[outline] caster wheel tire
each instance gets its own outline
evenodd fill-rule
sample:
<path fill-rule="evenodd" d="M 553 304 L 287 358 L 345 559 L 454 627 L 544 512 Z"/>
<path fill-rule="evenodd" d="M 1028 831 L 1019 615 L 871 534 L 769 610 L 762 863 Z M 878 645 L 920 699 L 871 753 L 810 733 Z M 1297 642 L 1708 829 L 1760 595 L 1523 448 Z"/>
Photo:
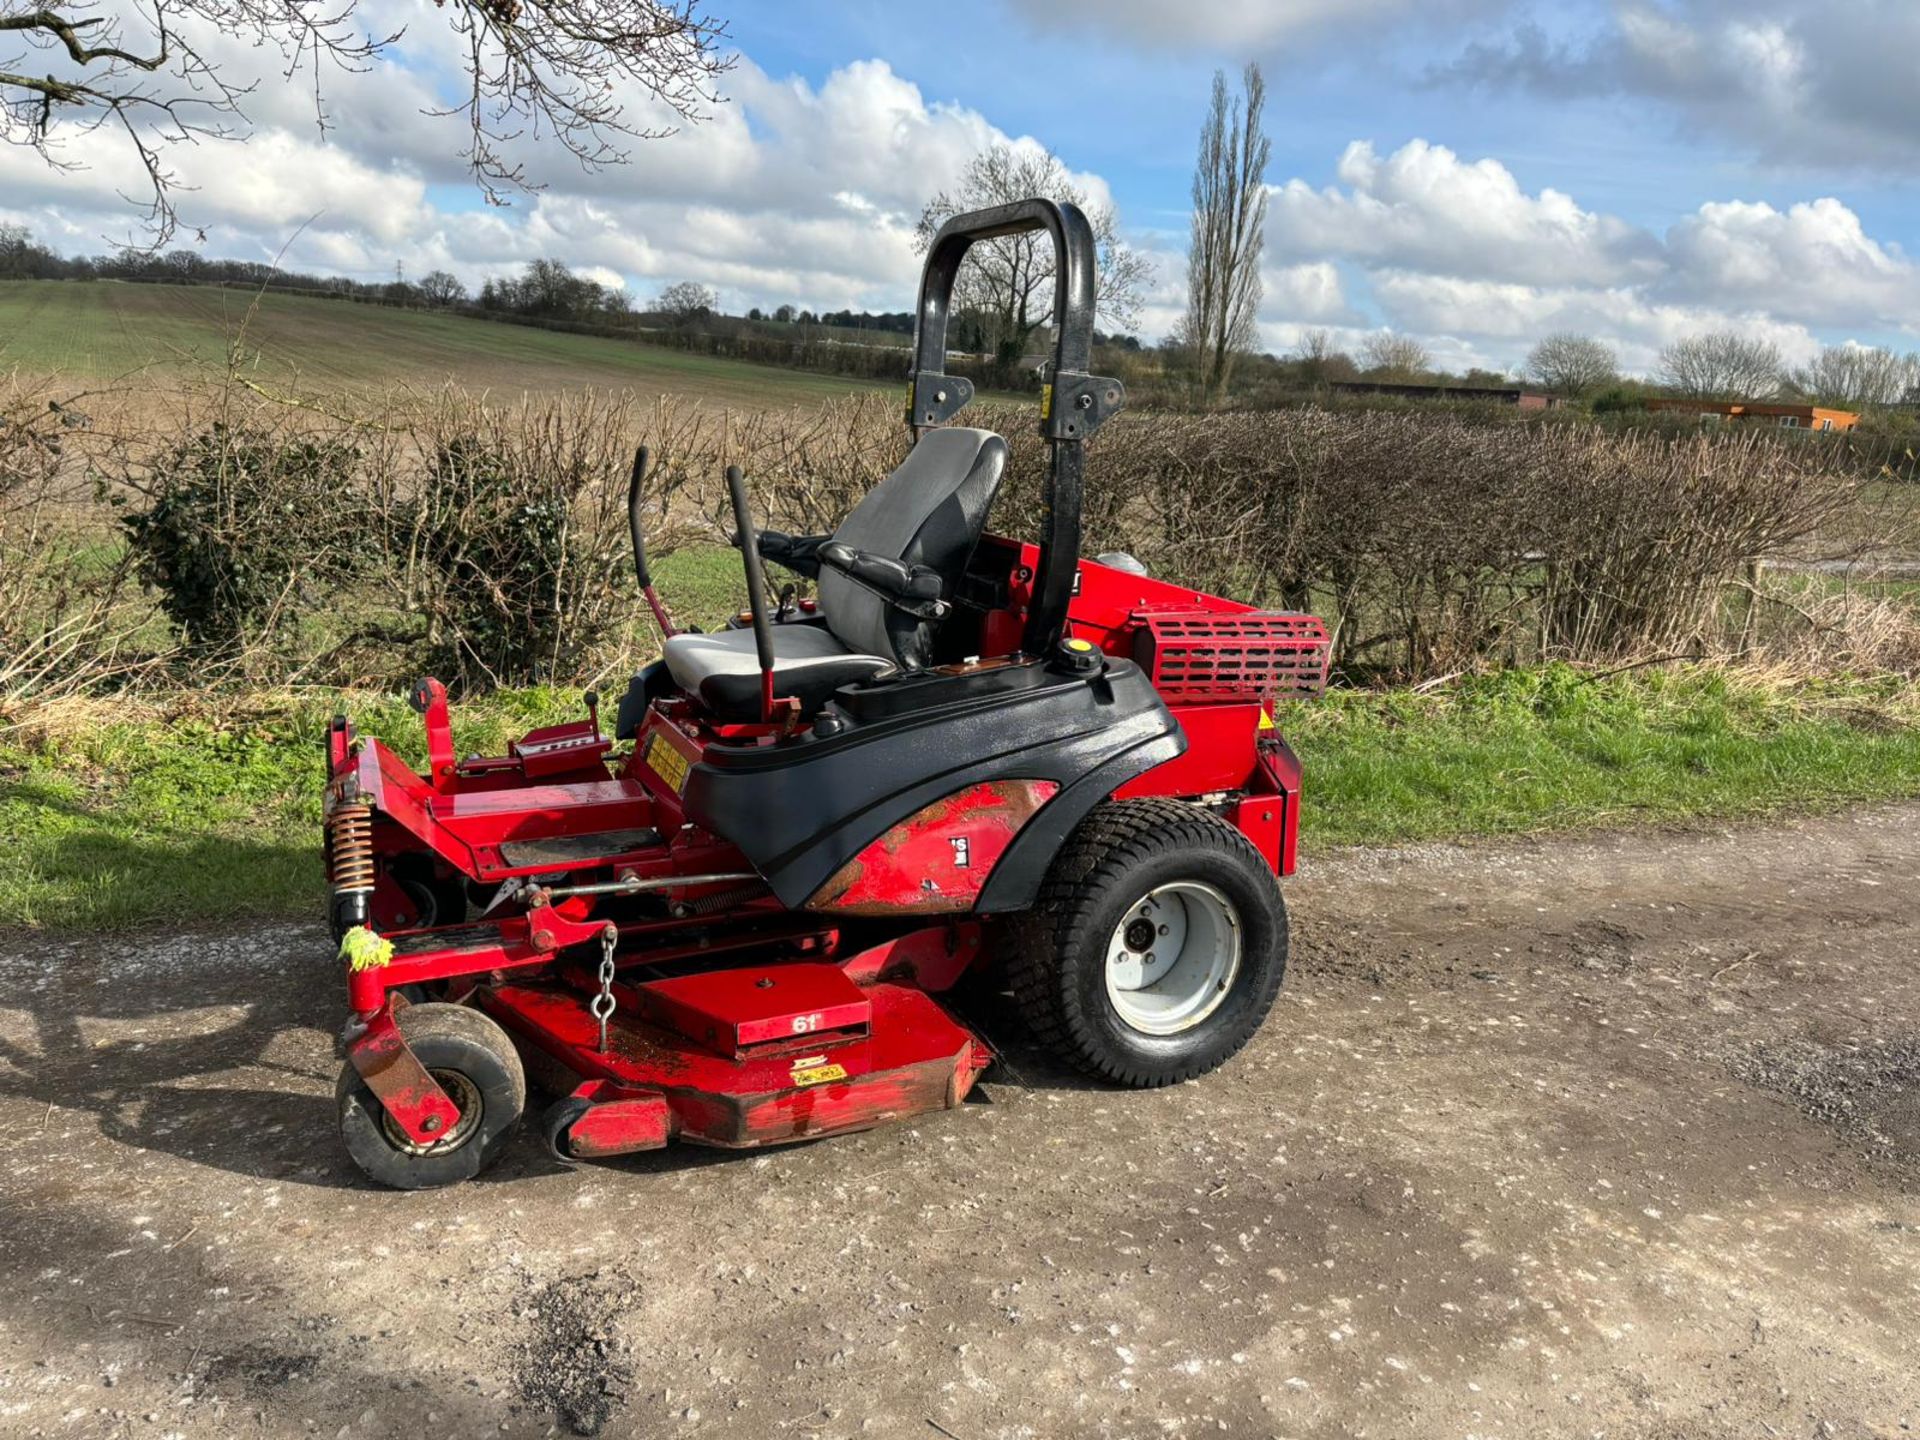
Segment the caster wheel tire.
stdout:
<path fill-rule="evenodd" d="M 1055 860 L 1036 905 L 1009 935 L 1008 976 L 1020 1009 L 1039 1043 L 1086 1073 L 1123 1086 L 1153 1089 L 1214 1070 L 1244 1047 L 1264 1021 L 1283 981 L 1288 941 L 1287 915 L 1271 867 L 1243 835 L 1210 811 L 1170 799 L 1142 799 L 1103 803 L 1082 823 Z"/>
<path fill-rule="evenodd" d="M 557 1101 L 546 1110 L 541 1120 L 541 1129 L 548 1151 L 556 1160 L 569 1167 L 575 1167 L 580 1163 L 571 1151 L 568 1140 L 568 1133 L 572 1125 L 591 1108 L 589 1101 L 569 1095 Z"/>
<path fill-rule="evenodd" d="M 460 1109 L 460 1117 L 446 1134 L 426 1146 L 412 1140 L 396 1124 L 350 1062 L 343 1067 L 335 1089 L 343 1139 L 354 1161 L 371 1180 L 398 1189 L 426 1189 L 472 1179 L 499 1158 L 517 1128 L 526 1105 L 526 1086 L 520 1060 L 505 1032 L 492 1019 L 470 1008 L 442 1003 L 411 1004 L 395 1020 L 415 1055 Z"/>

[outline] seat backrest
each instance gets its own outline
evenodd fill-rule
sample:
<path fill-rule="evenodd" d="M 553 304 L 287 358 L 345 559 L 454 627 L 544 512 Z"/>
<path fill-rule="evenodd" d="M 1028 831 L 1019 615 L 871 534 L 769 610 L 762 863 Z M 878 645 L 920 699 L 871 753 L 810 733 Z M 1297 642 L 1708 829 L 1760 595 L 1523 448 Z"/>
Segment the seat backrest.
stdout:
<path fill-rule="evenodd" d="M 938 428 L 923 435 L 900 466 L 870 491 L 842 522 L 832 537 L 853 549 L 938 570 L 950 595 L 980 539 L 988 512 L 1003 479 L 1008 453 L 1005 439 L 987 429 Z M 849 649 L 890 659 L 904 669 L 924 668 L 929 662 L 932 642 L 928 625 L 832 567 L 822 567 L 819 580 L 820 599 L 830 630 Z"/>

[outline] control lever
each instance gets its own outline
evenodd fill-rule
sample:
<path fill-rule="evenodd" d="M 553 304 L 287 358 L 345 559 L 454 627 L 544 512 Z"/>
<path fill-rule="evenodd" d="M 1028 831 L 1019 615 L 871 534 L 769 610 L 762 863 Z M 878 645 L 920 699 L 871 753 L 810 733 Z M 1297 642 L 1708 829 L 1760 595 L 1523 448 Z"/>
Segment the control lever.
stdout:
<path fill-rule="evenodd" d="M 784 710 L 789 725 L 797 715 L 798 705 L 790 699 L 776 700 L 774 689 L 774 650 L 770 625 L 766 611 L 766 587 L 756 535 L 750 512 L 743 474 L 738 466 L 727 466 L 725 477 L 746 573 L 751 620 L 761 678 L 761 714 L 763 723 L 772 724 Z"/>
<path fill-rule="evenodd" d="M 654 587 L 645 551 L 642 515 L 642 486 L 649 459 L 648 447 L 641 446 L 637 449 L 630 477 L 628 504 L 629 527 L 637 577 L 645 600 L 664 637 L 669 638 L 679 633 Z"/>

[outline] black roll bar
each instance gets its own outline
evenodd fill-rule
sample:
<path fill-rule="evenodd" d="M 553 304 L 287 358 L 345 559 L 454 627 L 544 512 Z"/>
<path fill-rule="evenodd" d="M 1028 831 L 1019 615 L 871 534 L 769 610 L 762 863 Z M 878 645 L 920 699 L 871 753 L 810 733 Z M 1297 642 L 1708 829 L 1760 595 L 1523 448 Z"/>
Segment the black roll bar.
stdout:
<path fill-rule="evenodd" d="M 1124 388 L 1119 380 L 1090 374 L 1096 307 L 1097 254 L 1092 228 L 1078 206 L 1036 198 L 953 217 L 936 234 L 927 254 L 920 285 L 907 421 L 915 441 L 927 430 L 946 422 L 973 400 L 973 384 L 964 377 L 945 374 L 947 333 L 955 281 L 968 250 L 978 242 L 1045 229 L 1055 250 L 1054 359 L 1049 382 L 1043 387 L 1040 432 L 1052 450 L 1044 498 L 1045 521 L 1022 648 L 1032 655 L 1050 654 L 1064 630 L 1080 557 L 1084 442 L 1125 403 Z"/>

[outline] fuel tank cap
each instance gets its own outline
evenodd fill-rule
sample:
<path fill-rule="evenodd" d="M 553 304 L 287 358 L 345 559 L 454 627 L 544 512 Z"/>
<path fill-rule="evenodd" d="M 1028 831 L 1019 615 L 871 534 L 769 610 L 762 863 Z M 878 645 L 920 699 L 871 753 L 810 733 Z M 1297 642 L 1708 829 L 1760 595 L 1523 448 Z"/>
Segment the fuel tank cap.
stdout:
<path fill-rule="evenodd" d="M 1057 647 L 1057 658 L 1061 667 L 1076 675 L 1090 675 L 1100 672 L 1104 667 L 1104 655 L 1098 647 L 1083 638 L 1070 637 L 1062 640 Z"/>

